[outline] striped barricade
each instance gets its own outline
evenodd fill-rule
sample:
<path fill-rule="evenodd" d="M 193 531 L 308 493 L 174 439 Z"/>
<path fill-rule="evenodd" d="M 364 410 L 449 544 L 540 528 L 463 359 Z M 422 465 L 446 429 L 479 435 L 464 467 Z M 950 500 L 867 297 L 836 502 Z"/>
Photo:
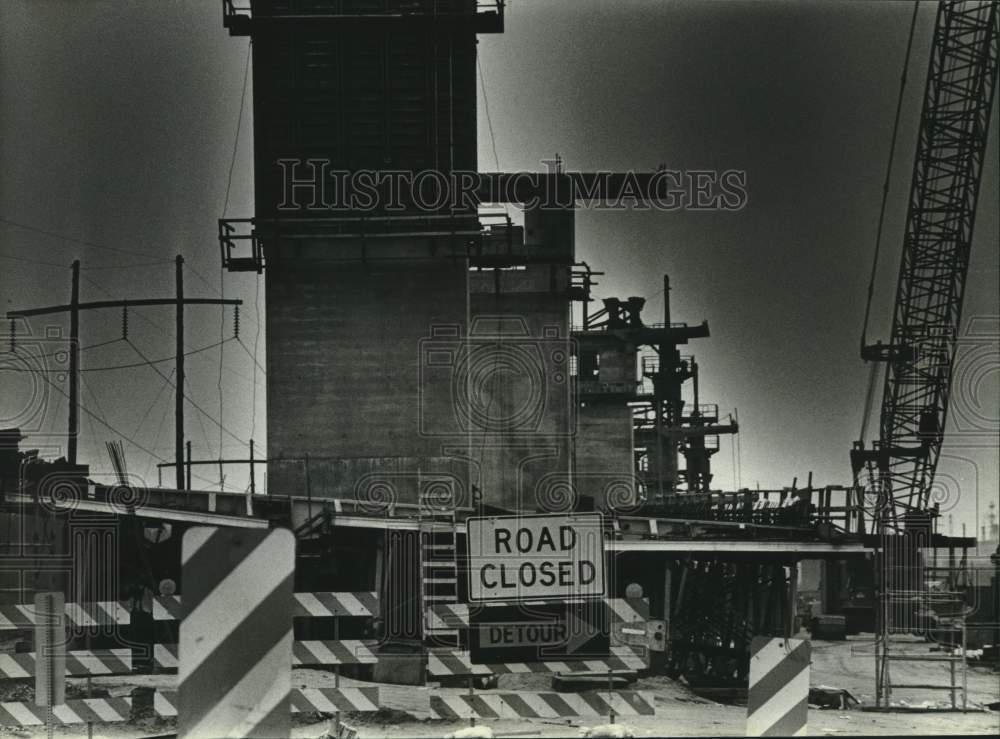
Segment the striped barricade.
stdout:
<path fill-rule="evenodd" d="M 75 628 L 90 627 L 107 624 L 130 624 L 130 615 L 127 601 L 104 601 L 84 604 L 65 603 L 66 627 Z M 36 623 L 34 604 L 0 605 L 0 631 L 32 628 Z M 166 603 L 160 606 L 161 610 L 172 607 L 171 598 L 165 598 Z"/>
<path fill-rule="evenodd" d="M 426 623 L 428 629 L 465 629 L 470 627 L 469 605 L 461 603 L 431 605 L 426 610 Z M 608 624 L 646 622 L 649 618 L 648 602 L 642 600 L 619 598 L 604 598 L 603 603 Z M 551 601 L 526 601 L 522 602 L 499 602 L 491 603 L 487 606 L 472 606 L 486 609 L 496 606 L 515 606 L 550 605 Z M 585 602 L 577 599 L 566 599 L 565 603 Z"/>
<path fill-rule="evenodd" d="M 322 713 L 357 712 L 374 712 L 379 710 L 379 689 L 375 687 L 346 687 L 342 688 L 317 688 L 293 690 L 291 700 L 293 713 L 317 712 Z"/>
<path fill-rule="evenodd" d="M 333 688 L 291 689 L 290 700 L 292 713 L 305 713 L 374 712 L 379 710 L 380 704 L 379 687 L 344 687 Z M 162 718 L 177 717 L 178 695 L 176 691 L 156 692 L 153 702 L 154 712 Z"/>
<path fill-rule="evenodd" d="M 295 594 L 295 605 L 293 611 L 293 617 L 363 617 L 377 616 L 379 612 L 378 593 L 372 592 L 335 592 L 301 593 Z"/>
<path fill-rule="evenodd" d="M 51 707 L 51 722 L 59 724 L 73 724 L 128 721 L 131 716 L 131 698 L 92 698 L 88 699 L 68 700 L 63 704 Z M 0 706 L 0 725 L 38 726 L 46 724 L 49 708 L 36 706 L 33 702 L 2 702 Z"/>
<path fill-rule="evenodd" d="M 602 659 L 516 663 L 472 664 L 469 652 L 458 650 L 435 650 L 428 653 L 427 673 L 433 678 L 461 675 L 483 676 L 507 674 L 541 673 L 585 672 L 606 673 L 610 671 L 625 671 L 632 672 L 644 669 L 648 666 L 645 649 L 641 647 L 618 646 L 612 647 L 610 656 Z"/>
<path fill-rule="evenodd" d="M 379 615 L 378 593 L 369 591 L 365 592 L 332 592 L 296 593 L 293 616 L 301 618 L 316 617 L 339 617 L 350 616 L 367 617 Z M 72 628 L 112 624 L 124 626 L 131 624 L 131 619 L 128 600 L 87 603 L 67 603 L 65 607 L 68 626 Z M 33 604 L 0 605 L 0 631 L 32 628 L 36 621 Z M 157 596 L 153 602 L 153 616 L 156 621 L 180 620 L 183 616 L 180 596 Z"/>
<path fill-rule="evenodd" d="M 435 718 L 456 720 L 474 718 L 491 719 L 529 718 L 542 719 L 572 718 L 576 717 L 605 718 L 612 713 L 617 716 L 655 716 L 654 697 L 652 693 L 641 691 L 590 691 L 581 693 L 529 692 L 484 693 L 469 695 L 431 695 L 430 700 L 431 715 Z"/>
<path fill-rule="evenodd" d="M 66 676 L 87 676 L 128 674 L 132 672 L 132 651 L 128 649 L 110 649 L 106 650 L 86 650 L 66 652 Z M 32 678 L 36 673 L 36 656 L 34 652 L 15 654 L 0 654 L 0 678 Z"/>
<path fill-rule="evenodd" d="M 322 665 L 329 666 L 351 664 L 374 664 L 378 662 L 378 657 L 373 648 L 376 643 L 372 641 L 352 640 L 333 640 L 329 641 L 309 640 L 296 642 L 293 646 L 293 665 Z"/>
<path fill-rule="evenodd" d="M 379 687 L 346 687 L 338 688 L 292 689 L 290 697 L 292 713 L 303 713 L 374 712 L 380 709 Z M 69 700 L 64 704 L 52 708 L 52 722 L 60 724 L 107 723 L 130 721 L 132 712 L 132 699 L 128 697 Z M 45 724 L 48 709 L 29 702 L 2 702 L 0 706 L 0 725 L 15 726 L 39 726 Z M 178 702 L 177 691 L 155 692 L 153 696 L 153 712 L 161 718 L 176 718 Z"/>
<path fill-rule="evenodd" d="M 494 674 L 580 672 L 635 671 L 647 668 L 646 650 L 642 647 L 614 646 L 608 658 L 580 660 L 472 665 L 468 651 L 458 650 L 433 650 L 428 653 L 428 674 L 432 677 L 463 675 L 484 676 Z M 328 666 L 354 664 L 377 664 L 378 656 L 374 650 L 375 643 L 368 640 L 307 640 L 293 643 L 292 666 Z M 133 656 L 131 648 L 106 650 L 74 651 L 67 653 L 67 676 L 76 677 L 129 674 L 133 672 Z M 35 653 L 0 654 L 0 678 L 30 678 L 34 676 Z M 176 670 L 178 666 L 178 652 L 176 644 L 159 644 L 154 647 L 153 664 L 158 671 Z"/>
<path fill-rule="evenodd" d="M 555 718 L 655 715 L 655 706 L 652 694 L 638 691 L 595 691 L 576 693 L 473 693 L 461 695 L 432 695 L 430 699 L 431 716 L 444 719 Z M 431 650 L 428 654 L 427 674 L 431 679 L 439 679 L 450 676 L 489 676 L 520 673 L 587 673 L 604 675 L 614 672 L 637 672 L 648 667 L 649 651 L 645 644 L 621 644 L 622 624 L 645 633 L 649 617 L 648 601 L 639 599 L 607 598 L 603 600 L 605 623 L 611 631 L 612 645 L 607 657 L 592 659 L 472 664 L 470 652 L 459 650 Z M 426 623 L 429 629 L 471 629 L 470 606 L 466 604 L 438 604 L 427 608 Z M 501 603 L 472 607 L 488 609 L 493 606 L 523 606 L 542 605 L 541 600 L 516 603 Z"/>
<path fill-rule="evenodd" d="M 374 642 L 367 640 L 309 640 L 295 642 L 292 648 L 292 666 L 363 664 L 375 664 L 379 660 L 373 649 Z M 67 652 L 66 675 L 76 677 L 129 674 L 133 672 L 133 651 L 126 648 L 101 650 L 83 650 Z M 0 679 L 32 678 L 35 674 L 36 657 L 33 653 L 0 654 Z M 178 652 L 176 644 L 158 644 L 154 646 L 153 663 L 158 671 L 176 670 L 178 666 Z"/>
<path fill-rule="evenodd" d="M 751 643 L 751 651 L 746 732 L 748 736 L 792 736 L 803 735 L 807 732 L 810 657 L 811 644 L 808 640 L 760 637 L 755 637 Z"/>
<path fill-rule="evenodd" d="M 377 642 L 369 640 L 305 640 L 294 642 L 292 650 L 292 666 L 331 666 L 351 664 L 374 664 L 378 662 L 378 657 L 373 648 Z M 178 653 L 176 645 L 156 645 L 154 652 L 154 663 L 161 670 L 177 669 L 178 664 Z"/>

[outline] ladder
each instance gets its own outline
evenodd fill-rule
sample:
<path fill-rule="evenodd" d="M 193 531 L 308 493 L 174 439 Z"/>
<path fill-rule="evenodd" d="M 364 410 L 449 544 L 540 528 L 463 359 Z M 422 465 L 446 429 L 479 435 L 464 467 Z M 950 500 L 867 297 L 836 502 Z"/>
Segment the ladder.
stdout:
<path fill-rule="evenodd" d="M 438 500 L 432 500 L 422 494 L 420 501 L 420 519 L 419 523 L 421 560 L 420 565 L 422 610 L 424 617 L 424 644 L 430 648 L 457 648 L 459 644 L 459 630 L 449 626 L 441 626 L 439 621 L 431 619 L 429 612 L 430 607 L 458 604 L 458 574 L 456 520 L 454 503 L 443 503 Z"/>

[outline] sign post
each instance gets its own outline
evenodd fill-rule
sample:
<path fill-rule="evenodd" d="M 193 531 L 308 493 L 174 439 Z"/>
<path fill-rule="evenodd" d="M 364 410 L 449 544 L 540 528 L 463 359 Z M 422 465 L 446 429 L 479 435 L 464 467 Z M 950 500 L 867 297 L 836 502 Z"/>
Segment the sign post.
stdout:
<path fill-rule="evenodd" d="M 34 600 L 35 612 L 35 642 L 36 660 L 35 705 L 47 708 L 46 721 L 48 736 L 52 736 L 53 729 L 52 716 L 52 707 L 65 704 L 66 638 L 64 625 L 65 611 L 65 601 L 63 593 L 58 592 L 37 593 Z"/>

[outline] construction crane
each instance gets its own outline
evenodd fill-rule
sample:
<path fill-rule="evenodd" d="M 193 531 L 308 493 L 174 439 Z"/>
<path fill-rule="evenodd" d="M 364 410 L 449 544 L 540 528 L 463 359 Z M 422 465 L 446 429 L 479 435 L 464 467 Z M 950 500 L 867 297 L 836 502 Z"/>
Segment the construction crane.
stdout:
<path fill-rule="evenodd" d="M 905 227 L 905 236 L 889 343 L 869 345 L 862 334 L 862 359 L 886 364 L 878 436 L 869 449 L 864 446 L 864 430 L 851 455 L 856 484 L 863 484 L 873 508 L 878 596 L 876 651 L 876 704 L 889 706 L 891 692 L 889 635 L 900 627 L 898 595 L 923 591 L 919 547 L 926 545 L 932 519 L 931 490 L 945 431 L 957 337 L 962 311 L 971 244 L 998 68 L 998 3 L 945 0 L 939 4 L 931 50 Z M 876 375 L 873 371 L 866 417 L 869 410 Z"/>

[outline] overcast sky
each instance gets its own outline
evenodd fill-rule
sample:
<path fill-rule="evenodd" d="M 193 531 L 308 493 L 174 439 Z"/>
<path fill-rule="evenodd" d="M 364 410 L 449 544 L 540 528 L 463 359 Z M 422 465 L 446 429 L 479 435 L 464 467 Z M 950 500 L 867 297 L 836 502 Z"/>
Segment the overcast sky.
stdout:
<path fill-rule="evenodd" d="M 782 487 L 812 471 L 818 484 L 849 483 L 848 451 L 859 430 L 868 370 L 857 355 L 882 184 L 912 4 L 899 2 L 667 2 L 659 0 L 511 0 L 505 34 L 480 38 L 481 63 L 495 140 L 491 140 L 480 89 L 480 168 L 533 171 L 558 152 L 568 169 L 745 169 L 750 202 L 742 212 L 580 212 L 577 221 L 578 257 L 604 272 L 598 296 L 647 295 L 650 321 L 662 315 L 661 275 L 671 274 L 673 320 L 709 321 L 713 336 L 691 346 L 702 368 L 702 400 L 739 413 L 742 429 L 739 480 L 727 441 L 715 459 L 716 487 Z M 0 302 L 6 310 L 68 301 L 71 259 L 83 260 L 82 300 L 169 295 L 173 289 L 173 254 L 186 256 L 188 295 L 219 296 L 221 278 L 215 221 L 224 210 L 248 41 L 226 35 L 217 1 L 158 2 L 2 0 L 0 11 Z M 955 513 L 955 534 L 997 495 L 997 409 L 1000 405 L 997 141 L 994 112 L 964 316 L 984 335 L 967 339 L 959 373 L 962 434 L 947 444 L 940 477 Z M 103 441 L 116 436 L 104 424 L 164 459 L 172 458 L 172 398 L 162 376 L 148 367 L 98 372 L 100 367 L 143 362 L 137 351 L 122 341 L 119 314 L 84 314 L 81 345 L 114 342 L 85 352 L 81 459 L 107 470 Z M 243 298 L 240 341 L 226 342 L 220 383 L 218 346 L 189 358 L 189 392 L 210 418 L 189 408 L 187 430 L 199 459 L 219 455 L 220 384 L 223 454 L 243 455 L 250 434 L 264 447 L 264 376 L 251 359 L 264 300 L 251 273 L 222 276 L 225 296 Z M 871 338 L 887 338 L 902 239 L 903 221 L 935 7 L 927 2 L 920 10 L 889 205 Z M 150 360 L 171 356 L 174 318 L 169 309 L 132 310 L 129 339 Z M 228 216 L 252 216 L 251 124 L 248 98 L 235 161 Z M 232 310 L 191 308 L 187 344 L 195 351 L 232 335 Z M 0 419 L 15 418 L 28 386 L 4 373 Z M 155 459 L 135 446 L 128 449 L 129 470 L 155 483 Z M 60 429 L 65 422 L 66 399 L 52 392 L 43 429 Z M 246 477 L 233 471 L 228 487 L 244 487 Z M 169 378 L 170 361 L 155 365 Z"/>

